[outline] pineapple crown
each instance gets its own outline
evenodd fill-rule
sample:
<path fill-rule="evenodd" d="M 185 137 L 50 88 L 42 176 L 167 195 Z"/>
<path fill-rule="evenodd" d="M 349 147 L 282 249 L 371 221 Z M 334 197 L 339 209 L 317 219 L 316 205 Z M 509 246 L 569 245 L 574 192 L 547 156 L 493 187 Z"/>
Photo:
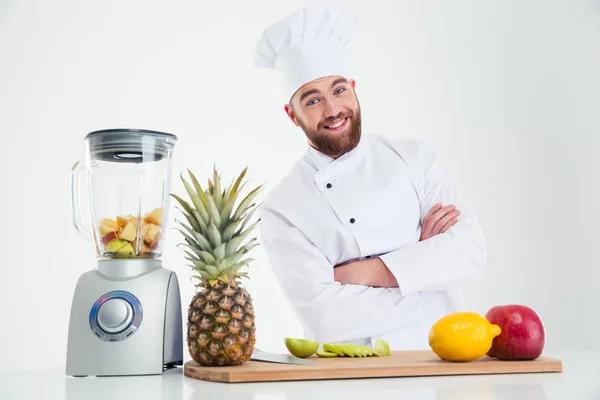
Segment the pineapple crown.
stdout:
<path fill-rule="evenodd" d="M 204 286 L 208 282 L 212 287 L 219 282 L 227 283 L 232 282 L 238 283 L 243 276 L 249 279 L 247 272 L 239 272 L 241 268 L 255 261 L 251 258 L 242 258 L 252 249 L 258 245 L 256 237 L 251 239 L 241 247 L 242 243 L 259 223 L 260 219 L 247 227 L 246 226 L 253 214 L 259 206 L 252 202 L 260 191 L 263 185 L 258 186 L 249 193 L 233 211 L 235 204 L 243 187 L 248 182 L 244 180 L 248 167 L 243 170 L 236 180 L 231 182 L 230 186 L 223 190 L 221 184 L 221 177 L 214 166 L 212 181 L 208 178 L 208 188 L 204 190 L 192 172 L 188 169 L 192 185 L 185 180 L 182 173 L 181 178 L 192 204 L 190 204 L 175 194 L 171 194 L 184 209 L 179 209 L 190 225 L 178 220 L 175 221 L 182 229 L 177 228 L 185 238 L 185 242 L 177 246 L 184 246 L 191 251 L 184 250 L 185 258 L 192 263 L 191 267 L 196 274 L 192 277 L 199 281 L 196 286 Z"/>

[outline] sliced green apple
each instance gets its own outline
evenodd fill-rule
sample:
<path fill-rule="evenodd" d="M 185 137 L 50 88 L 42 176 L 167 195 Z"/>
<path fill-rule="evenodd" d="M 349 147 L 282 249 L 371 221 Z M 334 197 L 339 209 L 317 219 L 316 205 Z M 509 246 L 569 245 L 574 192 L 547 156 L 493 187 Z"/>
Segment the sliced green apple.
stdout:
<path fill-rule="evenodd" d="M 391 353 L 389 343 L 382 339 L 377 338 L 374 345 L 374 350 L 381 354 L 383 356 L 391 356 Z"/>
<path fill-rule="evenodd" d="M 336 354 L 341 357 L 342 357 L 346 354 L 336 345 L 332 344 L 324 344 L 323 346 L 323 350 L 326 352 L 331 352 Z"/>
<path fill-rule="evenodd" d="M 338 354 L 332 352 L 317 350 L 316 353 L 317 356 L 323 358 L 333 358 L 338 357 Z"/>
<path fill-rule="evenodd" d="M 284 342 L 286 346 L 290 353 L 297 357 L 303 358 L 308 357 L 314 354 L 318 350 L 319 346 L 319 342 L 304 339 L 290 338 L 284 338 Z"/>

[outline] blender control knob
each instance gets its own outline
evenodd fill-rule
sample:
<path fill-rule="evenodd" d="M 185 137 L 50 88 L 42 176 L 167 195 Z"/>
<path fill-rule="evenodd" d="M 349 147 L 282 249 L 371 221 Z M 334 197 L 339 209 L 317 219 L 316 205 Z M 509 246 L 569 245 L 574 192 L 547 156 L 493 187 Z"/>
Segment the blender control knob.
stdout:
<path fill-rule="evenodd" d="M 121 298 L 112 298 L 102 304 L 98 312 L 98 324 L 102 330 L 108 333 L 117 333 L 123 331 L 131 324 L 133 317 L 133 310 L 129 302 Z"/>

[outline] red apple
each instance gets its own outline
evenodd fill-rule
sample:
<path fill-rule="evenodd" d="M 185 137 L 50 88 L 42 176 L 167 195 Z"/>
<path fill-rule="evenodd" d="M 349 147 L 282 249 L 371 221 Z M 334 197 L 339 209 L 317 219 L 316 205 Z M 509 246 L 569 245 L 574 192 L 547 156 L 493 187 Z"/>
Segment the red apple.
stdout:
<path fill-rule="evenodd" d="M 545 331 L 543 323 L 539 315 L 530 307 L 523 305 L 517 305 L 513 304 L 492 307 L 486 314 L 486 318 L 490 323 L 499 325 L 501 329 L 501 334 L 493 339 L 492 346 L 487 355 L 491 357 L 495 357 L 502 360 L 532 360 L 538 358 L 542 353 L 545 343 Z"/>

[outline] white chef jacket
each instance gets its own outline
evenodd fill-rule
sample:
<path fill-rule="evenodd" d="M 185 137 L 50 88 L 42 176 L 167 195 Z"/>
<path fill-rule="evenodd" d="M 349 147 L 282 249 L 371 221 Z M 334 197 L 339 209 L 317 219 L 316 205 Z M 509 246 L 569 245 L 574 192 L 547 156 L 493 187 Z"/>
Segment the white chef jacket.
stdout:
<path fill-rule="evenodd" d="M 268 193 L 260 210 L 259 232 L 264 251 L 278 281 L 305 331 L 306 338 L 324 343 L 352 343 L 372 345 L 376 338 L 387 340 L 393 350 L 428 348 L 428 336 L 431 326 L 444 315 L 466 309 L 459 285 L 470 279 L 479 277 L 486 266 L 486 245 L 475 212 L 453 183 L 449 168 L 438 160 L 432 146 L 421 140 L 390 139 L 378 134 L 363 134 L 358 147 L 335 160 L 308 146 L 305 156 L 298 160 L 281 181 Z M 343 285 L 334 280 L 334 266 L 349 260 L 361 259 L 378 255 L 398 280 L 399 288 L 371 287 L 351 284 Z M 436 203 L 455 205 L 461 212 L 458 222 L 446 232 L 420 242 L 421 225 L 423 218 Z"/>

